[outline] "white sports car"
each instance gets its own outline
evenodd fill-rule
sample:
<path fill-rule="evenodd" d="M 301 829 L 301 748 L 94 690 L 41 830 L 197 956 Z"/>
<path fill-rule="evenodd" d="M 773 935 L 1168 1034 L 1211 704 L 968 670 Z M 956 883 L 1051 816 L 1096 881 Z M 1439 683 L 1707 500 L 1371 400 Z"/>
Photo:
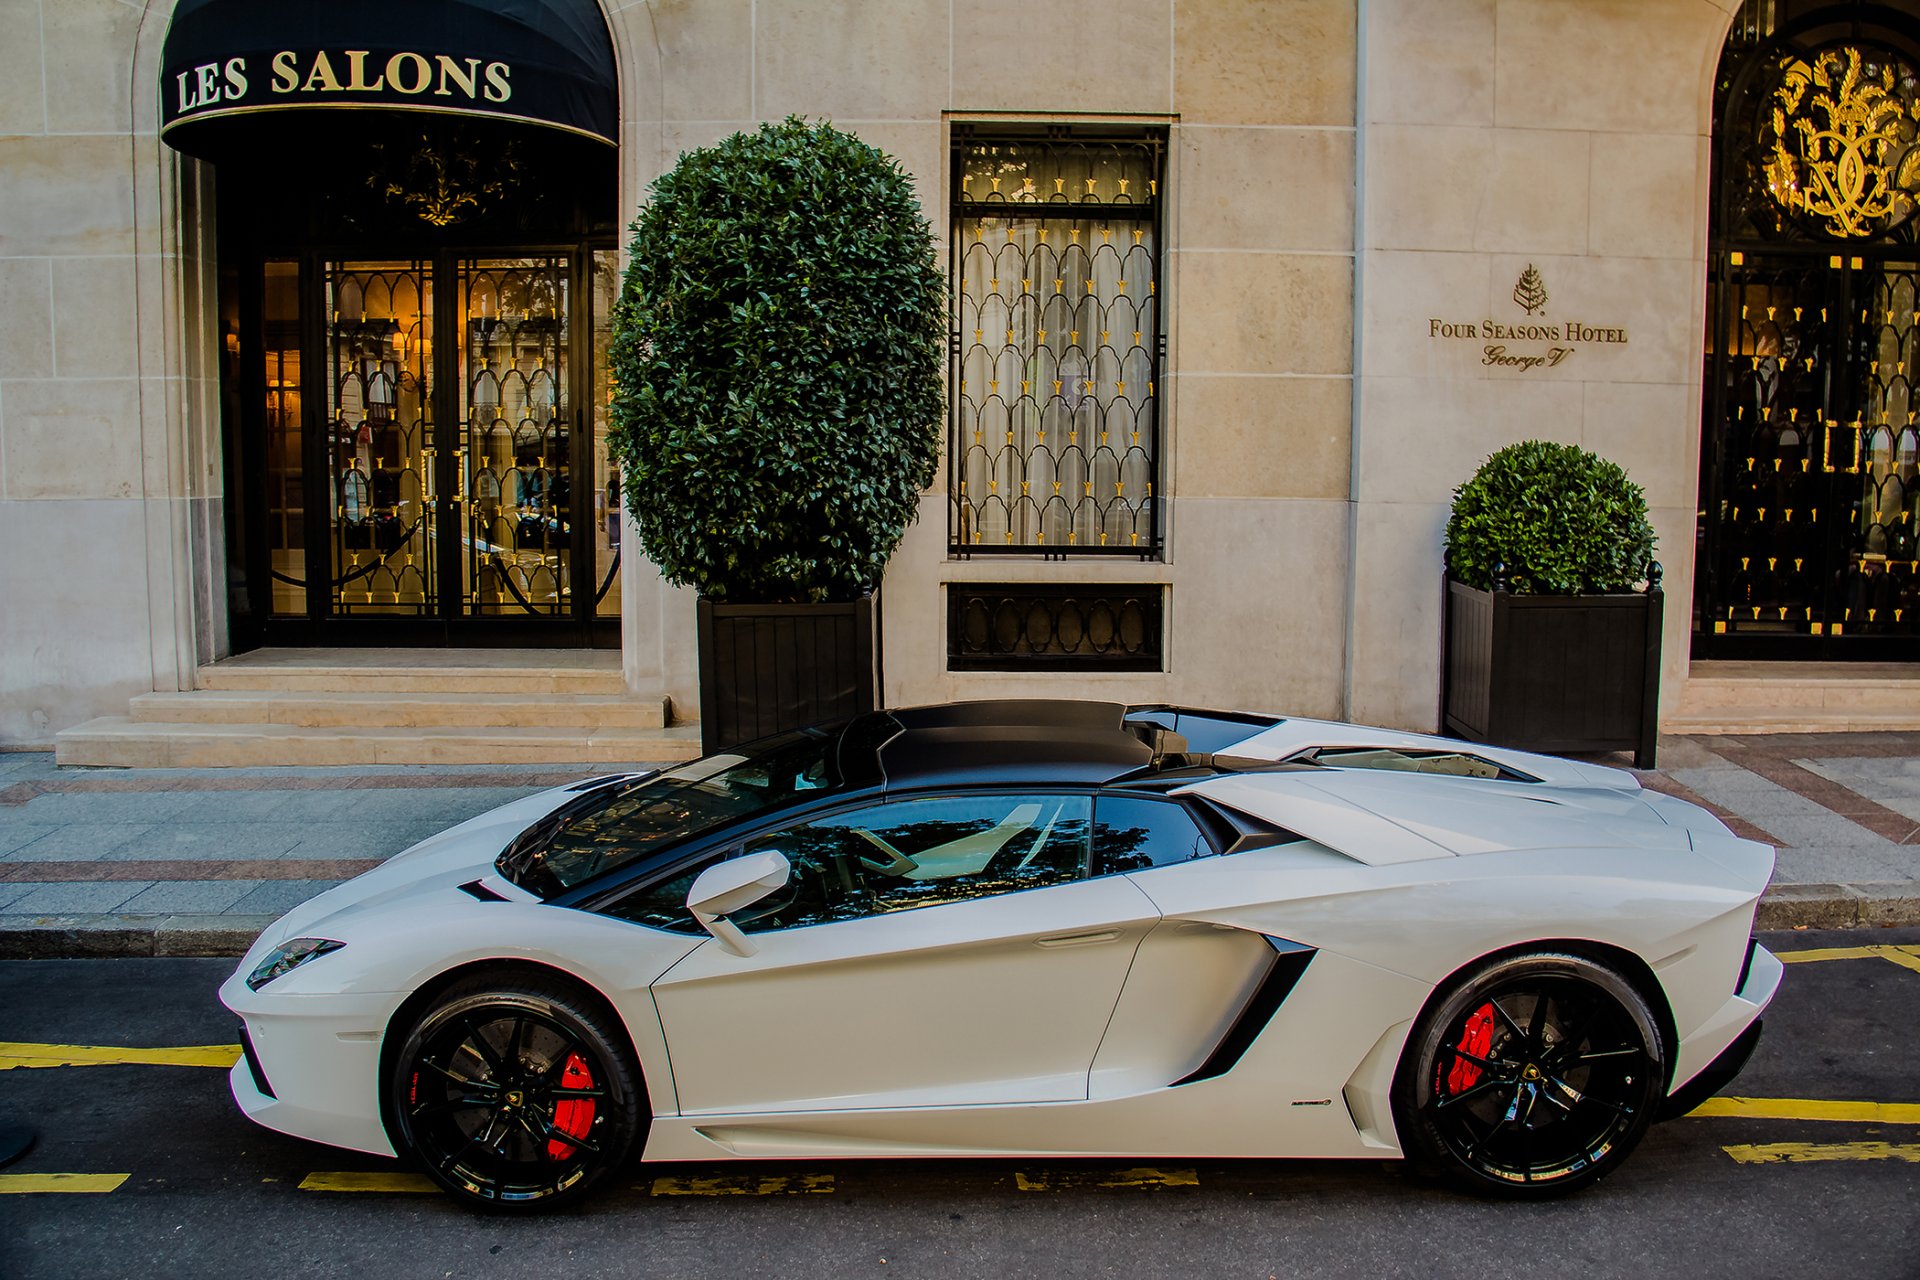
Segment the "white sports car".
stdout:
<path fill-rule="evenodd" d="M 1783 966 L 1750 936 L 1774 852 L 1618 770 L 1421 735 L 1307 720 L 1099 702 L 974 702 L 885 712 L 771 738 L 662 772 L 600 778 L 526 798 L 447 830 L 294 910 L 264 932 L 220 994 L 245 1025 L 231 1090 L 249 1118 L 301 1138 L 412 1160 L 459 1199 L 500 1210 L 546 1206 L 576 1198 L 628 1160 L 955 1156 L 1412 1157 L 1469 1189 L 1521 1197 L 1567 1192 L 1615 1169 L 1656 1119 L 1686 1111 L 1731 1079 L 1751 1050 Z"/>

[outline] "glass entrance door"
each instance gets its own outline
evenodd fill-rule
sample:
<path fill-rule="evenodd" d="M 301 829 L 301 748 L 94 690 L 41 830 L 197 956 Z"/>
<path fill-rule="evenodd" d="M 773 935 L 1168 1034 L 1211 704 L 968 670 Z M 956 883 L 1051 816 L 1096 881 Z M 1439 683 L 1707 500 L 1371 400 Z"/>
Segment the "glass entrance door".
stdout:
<path fill-rule="evenodd" d="M 328 387 L 325 436 L 331 564 L 325 608 L 332 616 L 385 615 L 432 617 L 440 613 L 437 572 L 442 542 L 437 524 L 435 377 L 433 341 L 434 283 L 430 265 L 417 262 L 330 262 L 326 277 L 326 344 Z"/>
<path fill-rule="evenodd" d="M 1704 585 L 1696 628 L 1703 656 L 1900 656 L 1920 631 L 1920 555 L 1914 540 L 1920 513 L 1915 385 L 1920 376 L 1920 264 L 1906 260 L 1734 252 L 1725 256 L 1709 359 L 1707 472 L 1703 478 Z"/>
<path fill-rule="evenodd" d="M 462 339 L 459 386 L 461 435 L 454 447 L 459 486 L 455 501 L 460 513 L 460 608 L 470 615 L 564 617 L 571 611 L 573 569 L 569 292 L 568 258 L 461 259 L 456 267 Z"/>
<path fill-rule="evenodd" d="M 263 440 L 264 529 L 256 541 L 272 554 L 255 576 L 270 579 L 273 591 L 257 605 L 288 642 L 455 643 L 584 643 L 611 640 L 618 613 L 618 489 L 603 444 L 607 315 L 615 294 L 611 252 L 583 247 L 540 254 L 278 260 L 260 264 L 252 291 L 257 372 L 248 382 Z M 576 517 L 575 493 L 587 498 L 587 518 Z"/>

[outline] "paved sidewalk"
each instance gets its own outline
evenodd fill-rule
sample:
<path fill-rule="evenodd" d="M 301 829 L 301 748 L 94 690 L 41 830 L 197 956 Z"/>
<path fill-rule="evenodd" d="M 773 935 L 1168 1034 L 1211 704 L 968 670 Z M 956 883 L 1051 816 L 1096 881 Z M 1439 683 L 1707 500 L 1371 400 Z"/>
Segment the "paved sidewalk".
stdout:
<path fill-rule="evenodd" d="M 629 766 L 387 766 L 233 769 L 57 769 L 47 753 L 0 753 L 0 957 L 238 954 L 279 913 L 453 823 L 533 791 Z M 1920 924 L 1920 733 L 1665 738 L 1660 745 L 1661 770 L 1641 774 L 1646 784 L 1707 806 L 1741 834 L 1781 847 L 1775 881 L 1761 907 L 1762 928 Z"/>

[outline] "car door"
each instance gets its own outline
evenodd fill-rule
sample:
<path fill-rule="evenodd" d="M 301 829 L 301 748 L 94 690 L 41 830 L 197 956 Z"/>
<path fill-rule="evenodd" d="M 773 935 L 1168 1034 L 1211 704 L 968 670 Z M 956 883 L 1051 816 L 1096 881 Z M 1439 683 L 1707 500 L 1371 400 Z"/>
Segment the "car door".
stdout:
<path fill-rule="evenodd" d="M 1248 1038 L 1263 1032 L 1262 995 L 1285 997 L 1275 986 L 1305 964 L 1294 944 L 1241 929 L 1181 917 L 1170 912 L 1143 938 L 1090 1076 L 1090 1097 L 1108 1097 L 1143 1092 L 1229 1070 Z M 1093 874 L 1127 881 L 1151 899 L 1165 897 L 1178 879 L 1217 868 L 1212 860 L 1236 833 L 1203 828 L 1204 811 L 1171 797 L 1109 791 L 1097 797 L 1092 852 Z"/>
<path fill-rule="evenodd" d="M 794 869 L 786 889 L 732 917 L 757 950 L 743 958 L 709 938 L 654 984 L 683 1115 L 1059 1101 L 1086 1098 L 1089 1070 L 1139 942 L 1159 919 L 1148 898 L 1123 876 L 1089 878 L 1090 799 L 1085 795 L 1035 792 L 928 796 L 873 804 L 815 819 L 753 840 L 745 849 L 779 849 Z"/>

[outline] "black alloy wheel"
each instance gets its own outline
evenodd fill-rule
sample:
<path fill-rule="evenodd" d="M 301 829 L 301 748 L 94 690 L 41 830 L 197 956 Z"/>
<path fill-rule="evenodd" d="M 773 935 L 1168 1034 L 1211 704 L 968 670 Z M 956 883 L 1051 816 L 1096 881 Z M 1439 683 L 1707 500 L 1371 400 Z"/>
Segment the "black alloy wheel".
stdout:
<path fill-rule="evenodd" d="M 1618 1167 L 1652 1124 L 1664 1094 L 1666 1068 L 1661 1037 L 1646 1001 L 1628 980 L 1610 968 L 1578 955 L 1538 953 L 1502 958 L 1471 971 L 1429 1008 L 1409 1040 L 1395 1085 L 1395 1111 L 1403 1146 L 1419 1163 L 1434 1166 L 1453 1183 L 1479 1194 L 1509 1198 L 1536 1198 L 1564 1194 L 1588 1185 Z"/>
<path fill-rule="evenodd" d="M 576 1200 L 628 1157 L 645 1117 L 638 1073 L 611 1016 L 563 985 L 539 982 L 491 983 L 482 981 L 456 986 L 416 1023 L 394 1060 L 387 1101 L 389 1129 L 396 1147 L 455 1197 L 477 1208 L 512 1212 L 550 1208 Z"/>

